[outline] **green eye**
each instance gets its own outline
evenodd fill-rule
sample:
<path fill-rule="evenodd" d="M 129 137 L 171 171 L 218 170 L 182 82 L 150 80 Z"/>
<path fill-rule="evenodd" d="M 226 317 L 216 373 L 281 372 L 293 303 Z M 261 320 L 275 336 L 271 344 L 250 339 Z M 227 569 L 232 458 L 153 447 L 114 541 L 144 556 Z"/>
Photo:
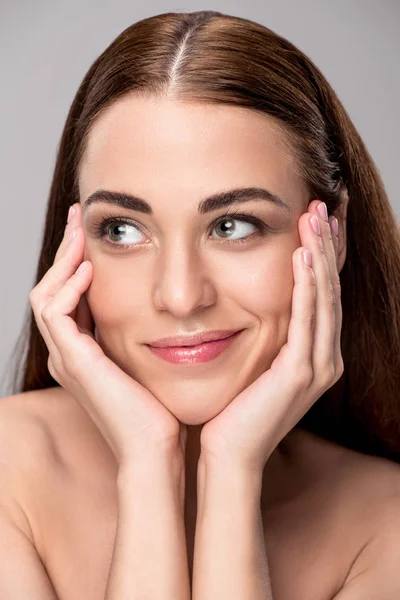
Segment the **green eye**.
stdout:
<path fill-rule="evenodd" d="M 246 235 L 246 226 L 251 226 L 257 230 L 257 226 L 244 219 L 232 218 L 224 218 L 217 223 L 213 228 L 216 231 L 221 233 L 223 239 L 234 240 L 238 240 L 249 237 L 249 235 Z M 250 235 L 255 232 L 250 231 Z M 236 235 L 240 237 L 234 237 L 236 233 Z M 241 225 L 237 225 L 238 222 Z"/>
<path fill-rule="evenodd" d="M 211 235 L 211 239 L 218 240 L 225 243 L 243 243 L 257 236 L 264 236 L 271 231 L 271 228 L 258 218 L 250 214 L 226 213 L 218 218 L 217 222 L 211 226 L 211 231 L 220 229 L 221 233 L 221 237 Z M 141 230 L 136 224 L 128 219 L 120 217 L 111 216 L 109 217 L 102 217 L 96 222 L 92 224 L 90 228 L 93 235 L 109 246 L 117 250 L 128 250 L 141 244 Z M 252 225 L 256 230 L 247 234 L 245 225 Z M 127 236 L 127 242 L 121 242 L 120 236 Z M 243 237 L 234 237 L 235 233 Z M 228 225 L 221 228 L 224 223 Z M 235 222 L 240 224 L 235 226 Z"/>

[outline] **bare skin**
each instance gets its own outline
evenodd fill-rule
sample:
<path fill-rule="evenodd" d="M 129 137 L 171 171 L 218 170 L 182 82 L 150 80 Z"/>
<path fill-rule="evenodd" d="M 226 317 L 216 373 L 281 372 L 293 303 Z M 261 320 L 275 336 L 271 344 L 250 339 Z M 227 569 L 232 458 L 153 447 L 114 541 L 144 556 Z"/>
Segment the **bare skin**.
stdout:
<path fill-rule="evenodd" d="M 311 198 L 299 175 L 295 158 L 276 123 L 257 114 L 236 108 L 192 105 L 130 97 L 106 110 L 91 132 L 80 178 L 80 209 L 67 230 L 77 227 L 80 252 L 85 235 L 85 258 L 91 262 L 94 274 L 85 298 L 96 324 L 96 341 L 111 360 L 156 397 L 180 423 L 187 425 L 185 523 L 189 568 L 192 577 L 193 544 L 195 535 L 197 462 L 200 452 L 199 435 L 202 424 L 212 421 L 247 386 L 268 369 L 287 338 L 293 291 L 292 255 L 300 243 L 298 223 Z M 14 549 L 20 544 L 38 589 L 50 586 L 39 573 L 38 555 L 59 598 L 104 598 L 118 519 L 117 460 L 95 422 L 69 392 L 57 388 L 10 397 L 0 409 L 2 531 L 7 535 L 2 550 L 5 557 L 7 538 Z M 398 465 L 354 453 L 298 429 L 289 433 L 269 456 L 263 473 L 262 508 L 265 543 L 275 599 L 331 600 L 347 579 L 362 571 L 370 541 L 383 529 L 382 514 L 399 489 Z M 231 327 L 244 327 L 243 342 L 216 360 L 195 369 L 174 368 L 151 354 L 145 345 L 164 335 Z M 265 187 L 285 200 L 287 211 L 275 203 L 259 203 L 255 198 L 239 210 L 256 217 L 257 226 L 243 219 L 223 219 L 240 224 L 228 232 L 241 237 L 213 237 L 221 207 L 212 216 L 198 211 L 198 200 L 216 192 L 244 186 Z M 119 449 L 130 442 L 136 422 L 126 423 L 131 395 L 113 393 L 115 386 L 102 393 L 113 428 L 104 425 Z M 98 190 L 141 195 L 151 205 L 153 213 L 120 207 L 102 203 L 84 203 Z M 338 215 L 337 271 L 343 267 L 346 253 L 346 202 Z M 126 240 L 106 240 L 112 232 L 100 225 L 106 216 L 112 224 L 124 222 L 120 233 Z M 271 225 L 268 235 L 260 225 L 260 219 Z M 20 585 L 19 570 L 9 586 Z M 39 313 L 38 296 L 33 303 Z"/>
<path fill-rule="evenodd" d="M 111 560 L 117 519 L 116 461 L 103 437 L 90 419 L 64 389 L 55 388 L 13 396 L 2 401 L 2 423 L 8 422 L 10 471 L 14 474 L 8 489 L 22 510 L 11 515 L 21 529 L 30 538 L 48 573 L 58 597 L 67 600 L 79 597 L 96 600 L 103 597 Z M 381 527 L 380 516 L 399 479 L 398 465 L 389 461 L 356 453 L 299 429 L 293 429 L 287 437 L 281 451 L 274 452 L 264 470 L 262 501 L 265 543 L 276 600 L 295 597 L 299 600 L 328 600 L 341 588 L 359 552 Z M 200 450 L 196 443 L 196 431 L 192 427 L 186 457 L 186 479 L 185 520 L 189 567 L 191 572 L 196 513 L 196 458 Z"/>

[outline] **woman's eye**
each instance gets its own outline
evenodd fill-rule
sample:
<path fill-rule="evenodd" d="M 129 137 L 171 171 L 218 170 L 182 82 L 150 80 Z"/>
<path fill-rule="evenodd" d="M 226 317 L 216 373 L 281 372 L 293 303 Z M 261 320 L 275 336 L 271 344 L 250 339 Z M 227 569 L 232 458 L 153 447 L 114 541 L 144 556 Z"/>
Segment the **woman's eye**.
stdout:
<path fill-rule="evenodd" d="M 137 227 L 133 225 L 126 222 L 115 222 L 111 223 L 105 227 L 105 231 L 111 239 L 112 243 L 117 244 L 121 242 L 121 236 L 125 239 L 123 245 L 130 246 L 140 242 L 140 233 Z"/>
<path fill-rule="evenodd" d="M 212 225 L 210 231 L 216 231 L 218 235 L 210 237 L 218 240 L 235 243 L 243 243 L 257 235 L 261 236 L 266 234 L 270 231 L 270 227 L 254 216 L 245 214 L 239 216 L 235 213 L 235 218 L 229 215 L 225 215 Z M 125 219 L 112 217 L 113 218 L 102 218 L 90 227 L 95 237 L 99 238 L 104 243 L 116 249 L 128 249 L 137 245 L 144 241 L 142 232 L 137 226 Z M 249 227 L 254 229 L 249 231 Z"/>
<path fill-rule="evenodd" d="M 248 227 L 257 228 L 257 226 L 249 222 L 242 219 L 234 218 L 225 218 L 219 222 L 212 228 L 220 234 L 221 234 L 223 239 L 233 240 L 236 239 L 242 239 L 243 236 L 248 237 Z M 238 237 L 234 237 L 236 233 Z M 249 234 L 253 233 L 251 230 Z M 247 235 L 245 234 L 247 229 Z"/>

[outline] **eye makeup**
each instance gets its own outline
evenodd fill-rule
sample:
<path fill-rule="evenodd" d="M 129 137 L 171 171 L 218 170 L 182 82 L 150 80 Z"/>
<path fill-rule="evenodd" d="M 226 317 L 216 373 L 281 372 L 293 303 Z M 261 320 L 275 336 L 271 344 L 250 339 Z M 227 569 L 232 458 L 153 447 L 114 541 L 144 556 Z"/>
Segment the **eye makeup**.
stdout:
<path fill-rule="evenodd" d="M 132 219 L 104 213 L 106 214 L 100 214 L 98 218 L 93 217 L 93 221 L 88 223 L 88 228 L 89 234 L 116 251 L 126 251 L 143 245 L 141 242 L 128 244 L 123 244 L 110 240 L 110 231 L 118 227 L 122 229 L 132 227 L 142 233 L 142 227 Z M 225 221 L 234 221 L 251 224 L 255 227 L 255 231 L 244 237 L 232 239 L 226 238 L 219 239 L 214 237 L 210 238 L 220 244 L 242 244 L 251 243 L 256 238 L 260 238 L 264 237 L 274 229 L 257 217 L 252 213 L 240 213 L 237 211 L 227 211 L 216 219 L 209 228 L 209 232 Z M 123 233 L 118 233 L 114 235 L 127 235 Z"/>

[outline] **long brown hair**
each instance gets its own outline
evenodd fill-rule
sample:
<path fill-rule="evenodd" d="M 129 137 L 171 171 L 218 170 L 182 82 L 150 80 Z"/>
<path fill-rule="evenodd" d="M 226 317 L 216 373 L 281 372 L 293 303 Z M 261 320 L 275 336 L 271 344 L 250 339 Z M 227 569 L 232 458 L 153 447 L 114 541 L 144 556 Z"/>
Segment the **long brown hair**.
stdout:
<path fill-rule="evenodd" d="M 326 202 L 331 215 L 342 200 L 341 191 L 345 184 L 350 198 L 347 216 L 347 257 L 340 275 L 342 294 L 343 320 L 341 346 L 345 369 L 343 376 L 313 406 L 297 425 L 321 436 L 363 453 L 385 457 L 400 462 L 400 238 L 398 226 L 378 171 L 359 134 L 332 88 L 313 62 L 290 42 L 259 23 L 214 11 L 164 13 L 140 21 L 126 28 L 94 62 L 83 79 L 70 108 L 60 141 L 48 202 L 42 245 L 34 285 L 38 283 L 52 264 L 63 235 L 69 206 L 79 200 L 78 179 L 80 163 L 92 125 L 106 107 L 125 94 L 132 93 L 163 97 L 174 97 L 185 101 L 233 105 L 259 111 L 278 120 L 295 149 L 301 174 L 310 192 L 310 199 L 318 198 Z M 13 378 L 13 393 L 58 386 L 47 369 L 48 349 L 37 327 L 29 305 L 26 321 L 15 349 L 19 354 Z"/>

